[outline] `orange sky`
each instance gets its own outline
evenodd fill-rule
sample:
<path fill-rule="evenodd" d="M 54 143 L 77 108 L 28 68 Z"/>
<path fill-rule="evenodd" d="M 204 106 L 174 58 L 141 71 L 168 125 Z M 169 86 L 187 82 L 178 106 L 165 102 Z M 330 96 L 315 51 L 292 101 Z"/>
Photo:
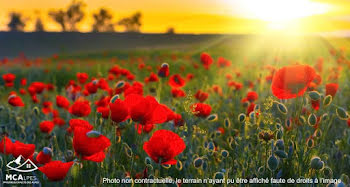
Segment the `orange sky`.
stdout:
<path fill-rule="evenodd" d="M 306 0 L 175 0 L 171 1 L 161 0 L 85 0 L 86 5 L 85 9 L 86 13 L 84 20 L 79 25 L 79 30 L 83 32 L 87 32 L 91 30 L 91 26 L 93 22 L 92 14 L 102 7 L 106 8 L 113 12 L 114 18 L 116 22 L 123 17 L 127 16 L 137 11 L 141 11 L 143 15 L 142 20 L 143 24 L 141 28 L 142 32 L 163 32 L 170 27 L 174 27 L 176 32 L 183 33 L 260 33 L 267 30 L 281 30 L 285 31 L 296 30 L 301 30 L 304 32 L 326 32 L 350 29 L 350 1 L 346 0 L 320 0 L 316 1 Z M 37 17 L 41 17 L 44 21 L 45 29 L 49 31 L 60 31 L 60 27 L 52 20 L 47 15 L 48 11 L 60 8 L 65 8 L 72 1 L 68 0 L 0 0 L 0 30 L 7 30 L 8 14 L 11 10 L 21 12 L 28 21 L 25 30 L 29 31 L 33 30 L 34 21 Z M 116 30 L 122 31 L 122 27 L 116 27 Z"/>

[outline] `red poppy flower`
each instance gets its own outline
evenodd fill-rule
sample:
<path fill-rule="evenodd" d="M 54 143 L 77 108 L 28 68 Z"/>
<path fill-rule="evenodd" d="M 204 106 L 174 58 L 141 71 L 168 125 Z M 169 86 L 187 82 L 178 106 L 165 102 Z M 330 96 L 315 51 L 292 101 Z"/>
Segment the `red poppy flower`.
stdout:
<path fill-rule="evenodd" d="M 168 130 L 157 130 L 148 141 L 144 143 L 143 147 L 144 151 L 157 163 L 174 165 L 178 162 L 174 159 L 174 157 L 183 152 L 186 147 L 186 146 L 183 140 L 180 136 L 173 132 Z"/>
<path fill-rule="evenodd" d="M 46 88 L 48 91 L 52 91 L 56 88 L 55 87 L 53 84 L 49 83 L 47 85 L 46 83 Z"/>
<path fill-rule="evenodd" d="M 221 133 L 219 134 L 224 134 L 225 133 L 225 129 L 221 127 L 219 127 L 218 126 L 217 131 Z"/>
<path fill-rule="evenodd" d="M 15 75 L 11 73 L 6 73 L 8 74 L 3 74 L 2 77 L 5 83 L 5 86 L 8 87 L 13 87 L 14 85 L 14 81 L 16 77 Z"/>
<path fill-rule="evenodd" d="M 69 109 L 69 106 L 70 104 L 67 98 L 63 96 L 59 95 L 57 95 L 56 98 L 56 103 L 57 107 L 63 108 L 65 109 Z"/>
<path fill-rule="evenodd" d="M 140 124 L 135 124 L 135 129 L 136 129 L 138 134 L 147 133 L 151 132 L 153 130 L 154 126 L 154 124 L 148 124 L 144 125 Z"/>
<path fill-rule="evenodd" d="M 50 101 L 46 101 L 42 103 L 43 106 L 42 111 L 44 114 L 48 114 L 52 112 L 53 108 L 52 107 L 52 103 Z"/>
<path fill-rule="evenodd" d="M 37 169 L 44 173 L 47 178 L 51 181 L 59 181 L 64 179 L 74 162 L 70 162 L 64 163 L 60 161 L 52 161 Z"/>
<path fill-rule="evenodd" d="M 143 125 L 150 124 L 157 124 L 165 122 L 167 119 L 167 107 L 164 105 L 159 104 L 155 99 L 154 97 L 150 96 L 148 96 L 144 97 L 139 95 L 133 94 L 126 96 L 125 102 L 129 109 L 129 114 L 133 121 L 137 122 Z"/>
<path fill-rule="evenodd" d="M 24 104 L 21 98 L 18 96 L 14 94 L 11 94 L 8 98 L 8 102 L 11 106 L 18 107 L 23 107 L 24 105 Z"/>
<path fill-rule="evenodd" d="M 253 112 L 255 108 L 255 104 L 254 103 L 250 103 L 250 104 L 247 109 L 246 114 L 248 115 L 252 112 Z"/>
<path fill-rule="evenodd" d="M 65 125 L 66 122 L 64 121 L 65 120 L 59 117 L 54 117 L 53 120 L 52 120 L 55 125 L 57 125 L 61 127 L 61 126 Z"/>
<path fill-rule="evenodd" d="M 102 118 L 107 119 L 108 119 L 109 115 L 110 112 L 109 107 L 97 107 L 97 112 L 101 114 Z"/>
<path fill-rule="evenodd" d="M 194 115 L 198 117 L 206 117 L 210 115 L 212 109 L 210 105 L 201 103 L 197 103 L 192 105 L 190 106 L 192 107 L 190 107 Z"/>
<path fill-rule="evenodd" d="M 15 141 L 13 144 L 12 155 L 16 158 L 21 155 L 25 158 L 28 159 L 34 153 L 35 149 L 35 145 L 33 144 L 26 144 L 19 141 Z"/>
<path fill-rule="evenodd" d="M 205 92 L 203 92 L 200 90 L 198 90 L 195 95 L 194 95 L 197 100 L 199 100 L 199 102 L 203 102 L 208 98 L 209 94 Z"/>
<path fill-rule="evenodd" d="M 151 72 L 150 76 L 145 78 L 145 83 L 154 82 L 158 82 L 159 80 L 158 76 L 154 73 L 152 72 Z"/>
<path fill-rule="evenodd" d="M 93 81 L 88 83 L 85 85 L 85 89 L 87 90 L 89 94 L 93 94 L 96 93 L 99 87 L 98 84 L 98 80 L 93 80 Z"/>
<path fill-rule="evenodd" d="M 158 76 L 160 77 L 164 77 L 162 78 L 167 77 L 169 76 L 169 65 L 167 63 L 163 63 L 161 66 L 161 67 L 158 72 Z"/>
<path fill-rule="evenodd" d="M 247 93 L 246 97 L 248 101 L 252 102 L 258 99 L 258 94 L 256 92 L 252 91 L 251 91 Z"/>
<path fill-rule="evenodd" d="M 125 88 L 124 93 L 124 97 L 128 97 L 126 96 L 133 94 L 143 95 L 143 86 L 142 84 L 138 82 L 134 82 L 132 86 L 130 86 L 127 88 Z"/>
<path fill-rule="evenodd" d="M 89 101 L 86 101 L 78 100 L 69 108 L 69 112 L 74 115 L 80 117 L 88 116 L 90 114 L 91 110 L 90 106 Z"/>
<path fill-rule="evenodd" d="M 22 78 L 20 81 L 21 86 L 26 86 L 27 82 L 27 79 L 26 78 Z"/>
<path fill-rule="evenodd" d="M 280 69 L 276 72 L 273 78 L 271 89 L 272 89 L 272 92 L 277 98 L 282 99 L 288 99 L 297 97 L 303 95 L 306 90 L 315 77 L 316 73 L 314 69 L 310 66 L 306 65 L 290 65 L 292 66 L 287 66 Z"/>
<path fill-rule="evenodd" d="M 319 110 L 320 106 L 320 100 L 311 100 L 311 104 L 313 109 L 315 110 Z"/>
<path fill-rule="evenodd" d="M 39 129 L 40 127 L 41 132 L 48 133 L 48 134 L 52 131 L 54 127 L 54 123 L 51 121 L 44 121 L 39 124 Z"/>
<path fill-rule="evenodd" d="M 70 133 L 74 132 L 75 128 L 79 127 L 82 128 L 89 130 L 92 130 L 93 128 L 93 126 L 87 121 L 79 119 L 71 119 L 69 122 L 69 128 L 66 130 Z"/>
<path fill-rule="evenodd" d="M 348 127 L 350 128 L 350 119 L 348 119 L 347 122 Z M 0 148 L 1 148 L 1 147 L 0 146 Z"/>
<path fill-rule="evenodd" d="M 34 92 L 38 94 L 41 94 L 44 90 L 46 87 L 46 85 L 44 83 L 40 82 L 35 82 L 31 83 L 28 89 L 29 91 L 29 89 L 33 89 Z M 29 92 L 31 92 L 30 90 Z"/>
<path fill-rule="evenodd" d="M 183 120 L 181 115 L 179 114 L 175 114 L 174 121 L 174 126 L 177 127 L 185 125 L 184 124 L 184 120 Z"/>
<path fill-rule="evenodd" d="M 128 112 L 128 108 L 127 104 L 123 101 L 119 99 L 117 99 L 113 102 L 109 103 L 109 107 L 111 114 L 111 118 L 113 122 L 119 123 L 124 121 L 128 118 L 129 114 Z"/>
<path fill-rule="evenodd" d="M 213 60 L 211 56 L 210 55 L 206 53 L 202 53 L 200 57 L 200 58 L 202 65 L 206 68 L 204 69 L 209 69 L 211 64 L 212 64 Z"/>
<path fill-rule="evenodd" d="M 51 162 L 52 156 L 52 152 L 51 148 L 45 147 L 44 147 L 42 151 L 39 152 L 35 159 L 36 159 L 36 161 L 40 164 L 45 164 Z"/>
<path fill-rule="evenodd" d="M 333 98 L 337 92 L 338 88 L 339 87 L 337 83 L 328 83 L 330 84 L 326 84 L 326 96 L 329 95 L 331 95 Z"/>
<path fill-rule="evenodd" d="M 7 155 L 10 154 L 12 154 L 14 147 L 14 145 L 11 139 L 6 136 L 4 136 L 1 141 L 0 144 L 0 152 Z"/>
<path fill-rule="evenodd" d="M 83 160 L 88 160 L 96 162 L 101 162 L 103 161 L 105 157 L 105 153 L 104 152 L 111 144 L 110 140 L 96 131 L 88 130 L 85 128 L 79 127 L 75 127 L 74 131 L 73 142 L 73 147 L 77 155 L 81 156 Z"/>
<path fill-rule="evenodd" d="M 86 73 L 77 73 L 76 75 L 78 80 L 80 84 L 84 84 L 88 79 L 88 74 Z"/>
<path fill-rule="evenodd" d="M 109 88 L 108 82 L 105 80 L 107 79 L 101 78 L 98 80 L 98 87 L 103 90 L 108 90 Z"/>
<path fill-rule="evenodd" d="M 180 88 L 184 86 L 185 86 L 185 81 L 179 74 L 175 74 L 171 76 L 169 80 L 169 85 L 174 88 Z"/>
<path fill-rule="evenodd" d="M 186 80 L 189 81 L 193 79 L 194 77 L 194 75 L 190 73 L 189 72 L 186 76 Z"/>
<path fill-rule="evenodd" d="M 176 88 L 172 88 L 171 91 L 172 96 L 176 98 L 183 97 L 187 96 L 186 95 L 184 91 L 180 89 Z"/>
<path fill-rule="evenodd" d="M 26 94 L 26 90 L 22 88 L 20 88 L 19 91 L 21 95 L 25 95 Z"/>
<path fill-rule="evenodd" d="M 231 65 L 231 61 L 228 60 L 222 57 L 219 57 L 217 61 L 217 66 L 220 67 L 229 67 Z"/>

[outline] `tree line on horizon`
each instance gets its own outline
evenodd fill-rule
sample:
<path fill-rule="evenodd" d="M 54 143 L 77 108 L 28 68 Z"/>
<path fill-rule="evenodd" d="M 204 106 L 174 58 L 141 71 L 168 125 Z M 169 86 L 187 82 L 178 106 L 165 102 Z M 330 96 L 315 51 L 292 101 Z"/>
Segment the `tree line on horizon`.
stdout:
<path fill-rule="evenodd" d="M 142 12 L 136 12 L 130 16 L 121 19 L 117 22 L 113 22 L 113 15 L 108 9 L 104 8 L 100 8 L 97 13 L 92 14 L 94 21 L 91 27 L 91 32 L 115 32 L 115 26 L 118 25 L 124 27 L 124 32 L 139 32 L 142 25 L 141 20 L 142 16 Z M 83 1 L 77 0 L 73 0 L 70 4 L 66 9 L 61 9 L 49 11 L 48 16 L 55 22 L 60 25 L 62 32 L 78 32 L 77 24 L 82 21 L 85 16 L 84 8 L 85 4 Z M 15 12 L 9 12 L 10 20 L 7 26 L 10 31 L 24 31 L 25 26 L 27 21 L 21 13 Z M 41 19 L 37 18 L 35 22 L 35 27 L 34 31 L 41 32 L 45 31 L 44 25 Z M 174 34 L 174 28 L 170 27 L 165 33 Z"/>

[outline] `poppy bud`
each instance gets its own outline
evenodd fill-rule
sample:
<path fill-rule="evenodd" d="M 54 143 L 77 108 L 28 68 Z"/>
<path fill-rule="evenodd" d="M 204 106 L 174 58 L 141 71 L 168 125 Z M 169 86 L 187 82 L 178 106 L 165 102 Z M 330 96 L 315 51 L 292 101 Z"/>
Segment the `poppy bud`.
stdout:
<path fill-rule="evenodd" d="M 308 118 L 308 124 L 311 126 L 315 126 L 317 122 L 317 118 L 315 114 L 310 114 Z"/>
<path fill-rule="evenodd" d="M 278 139 L 275 144 L 278 149 L 280 150 L 284 150 L 285 146 L 284 145 L 284 141 L 282 139 Z"/>
<path fill-rule="evenodd" d="M 324 121 L 328 120 L 329 118 L 328 114 L 326 113 L 322 115 L 321 120 Z"/>
<path fill-rule="evenodd" d="M 215 147 L 214 143 L 213 142 L 209 142 L 208 145 L 208 147 L 207 147 L 209 151 L 214 151 Z"/>
<path fill-rule="evenodd" d="M 145 164 L 147 165 L 151 165 L 151 159 L 148 157 L 146 157 L 145 160 Z"/>
<path fill-rule="evenodd" d="M 311 168 L 317 170 L 321 170 L 324 166 L 324 162 L 322 161 L 321 160 L 319 157 L 313 157 L 311 160 L 310 164 Z"/>
<path fill-rule="evenodd" d="M 301 125 L 305 124 L 306 120 L 304 116 L 299 116 L 299 121 Z"/>
<path fill-rule="evenodd" d="M 218 115 L 216 114 L 212 114 L 210 115 L 206 118 L 206 119 L 211 122 L 213 122 L 217 120 L 218 119 Z"/>
<path fill-rule="evenodd" d="M 327 95 L 323 100 L 323 104 L 325 107 L 331 104 L 332 102 L 332 96 L 331 95 Z"/>
<path fill-rule="evenodd" d="M 1 105 L 0 108 L 0 112 L 4 110 L 4 106 Z"/>
<path fill-rule="evenodd" d="M 92 81 L 93 86 L 94 85 L 97 85 L 98 84 L 98 80 L 96 79 Z"/>
<path fill-rule="evenodd" d="M 346 120 L 348 117 L 348 115 L 346 111 L 344 111 L 346 110 L 340 107 L 339 107 L 336 109 L 336 113 L 338 117 L 342 120 Z"/>
<path fill-rule="evenodd" d="M 203 163 L 203 158 L 202 160 L 199 156 L 199 158 L 196 158 L 193 162 L 194 167 L 198 169 L 199 168 L 201 167 Z"/>
<path fill-rule="evenodd" d="M 320 96 L 319 92 L 315 91 L 310 91 L 312 92 L 308 92 L 310 93 L 308 94 L 311 100 L 316 101 L 320 99 L 321 95 Z"/>
<path fill-rule="evenodd" d="M 277 106 L 279 112 L 283 114 L 287 114 L 288 110 L 286 106 L 282 103 L 278 103 Z"/>
<path fill-rule="evenodd" d="M 229 152 L 227 150 L 223 150 L 221 151 L 221 155 L 223 158 L 227 158 L 229 156 Z"/>
<path fill-rule="evenodd" d="M 242 113 L 238 115 L 238 121 L 242 123 L 245 122 L 246 118 L 246 115 L 243 113 Z"/>
<path fill-rule="evenodd" d="M 182 170 L 183 166 L 181 161 L 179 159 L 176 164 L 176 170 L 177 168 L 180 172 Z"/>
<path fill-rule="evenodd" d="M 324 169 L 322 171 L 325 177 L 328 178 L 332 178 L 333 177 L 333 173 L 331 168 L 327 167 L 324 167 Z"/>
<path fill-rule="evenodd" d="M 40 115 L 40 111 L 38 107 L 34 107 L 33 110 L 33 112 L 35 116 L 39 116 Z"/>
<path fill-rule="evenodd" d="M 162 167 L 166 169 L 168 169 L 172 166 L 169 164 L 162 164 Z"/>
<path fill-rule="evenodd" d="M 52 155 L 52 149 L 48 147 L 44 147 L 43 149 L 43 153 L 47 155 L 49 154 Z"/>
<path fill-rule="evenodd" d="M 290 130 L 292 127 L 292 123 L 291 119 L 286 119 L 285 122 L 285 126 L 287 130 Z"/>
<path fill-rule="evenodd" d="M 119 100 L 119 95 L 117 95 L 119 94 L 115 95 L 110 99 L 110 103 L 114 103 L 118 98 Z"/>
<path fill-rule="evenodd" d="M 225 176 L 223 172 L 216 172 L 214 175 L 214 179 L 224 179 Z"/>
<path fill-rule="evenodd" d="M 124 149 L 125 153 L 128 157 L 132 157 L 133 153 L 132 149 L 125 143 L 122 145 L 124 145 Z"/>
<path fill-rule="evenodd" d="M 284 159 L 282 158 L 287 158 L 288 156 L 286 152 L 282 150 L 279 150 L 275 151 L 275 153 L 278 157 Z"/>
<path fill-rule="evenodd" d="M 167 77 L 169 74 L 169 65 L 167 63 L 163 63 L 161 66 L 161 67 L 158 72 L 158 76 L 161 77 Z"/>
<path fill-rule="evenodd" d="M 312 138 L 308 138 L 310 139 L 307 139 L 307 144 L 308 148 L 313 148 L 314 146 L 314 140 Z"/>
<path fill-rule="evenodd" d="M 263 175 L 265 171 L 265 170 L 264 166 L 260 166 L 262 167 L 259 167 L 257 172 L 258 172 L 259 175 Z"/>
<path fill-rule="evenodd" d="M 282 130 L 278 130 L 276 134 L 276 138 L 279 139 L 281 139 L 283 136 L 283 131 Z"/>
<path fill-rule="evenodd" d="M 275 171 L 277 168 L 279 163 L 278 162 L 277 158 L 272 154 L 269 158 L 268 161 L 268 166 L 271 171 Z"/>
<path fill-rule="evenodd" d="M 87 138 L 88 137 L 91 138 L 96 138 L 100 136 L 101 134 L 101 133 L 97 131 L 92 130 L 86 133 Z"/>
<path fill-rule="evenodd" d="M 322 131 L 320 129 L 316 129 L 314 133 L 314 135 L 318 138 L 320 138 L 322 135 Z"/>
<path fill-rule="evenodd" d="M 231 125 L 230 119 L 229 118 L 225 118 L 224 123 L 225 128 L 229 128 Z"/>
<path fill-rule="evenodd" d="M 121 88 L 124 87 L 125 83 L 125 81 L 119 81 L 117 82 L 115 87 L 117 88 Z"/>

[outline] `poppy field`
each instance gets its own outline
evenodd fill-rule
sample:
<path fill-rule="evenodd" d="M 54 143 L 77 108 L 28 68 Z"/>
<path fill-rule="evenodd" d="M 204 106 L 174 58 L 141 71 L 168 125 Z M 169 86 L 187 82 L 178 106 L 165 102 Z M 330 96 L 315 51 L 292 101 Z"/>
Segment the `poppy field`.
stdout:
<path fill-rule="evenodd" d="M 166 186 L 210 186 L 214 184 L 225 186 L 238 186 L 243 183 L 262 184 L 257 180 L 266 179 L 265 186 L 283 186 L 288 183 L 301 185 L 334 186 L 350 186 L 350 117 L 348 113 L 350 105 L 350 53 L 347 39 L 337 39 L 305 38 L 298 44 L 260 41 L 254 45 L 242 44 L 236 41 L 228 41 L 190 50 L 109 51 L 98 53 L 74 55 L 60 54 L 39 58 L 27 58 L 24 53 L 15 58 L 2 58 L 0 64 L 0 154 L 1 180 L 5 181 L 5 175 L 11 173 L 5 165 L 20 156 L 33 162 L 39 169 L 29 174 L 34 176 L 38 186 L 101 186 L 125 182 L 124 186 L 157 186 L 164 182 Z"/>

